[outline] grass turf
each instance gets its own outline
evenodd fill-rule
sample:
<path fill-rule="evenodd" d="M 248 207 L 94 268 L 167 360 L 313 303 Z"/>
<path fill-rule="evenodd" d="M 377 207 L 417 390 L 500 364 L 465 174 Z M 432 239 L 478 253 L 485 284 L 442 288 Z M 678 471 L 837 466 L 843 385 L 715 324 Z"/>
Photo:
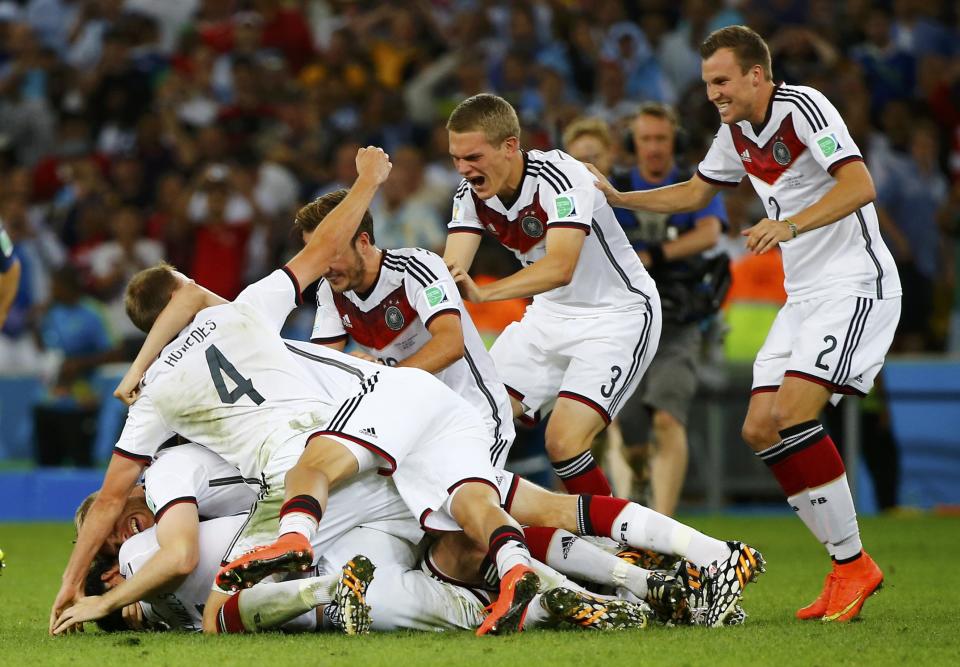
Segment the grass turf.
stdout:
<path fill-rule="evenodd" d="M 544 666 L 621 664 L 692 665 L 829 665 L 960 664 L 953 570 L 960 547 L 960 519 L 923 516 L 868 518 L 860 521 L 866 545 L 887 576 L 883 592 L 867 601 L 861 620 L 844 626 L 794 621 L 793 610 L 816 596 L 828 567 L 823 551 L 793 517 L 737 517 L 694 517 L 689 523 L 710 534 L 743 538 L 760 549 L 768 560 L 768 572 L 747 589 L 743 605 L 749 615 L 746 626 L 713 630 L 698 628 L 662 628 L 607 634 L 570 631 L 531 631 L 519 636 L 478 638 L 469 633 L 436 634 L 400 633 L 359 638 L 327 635 L 289 636 L 277 635 L 214 637 L 178 634 L 87 634 L 49 639 L 46 632 L 48 615 L 70 547 L 71 524 L 0 524 L 0 546 L 6 553 L 7 567 L 0 578 L 0 665 L 89 665 L 105 663 L 125 665 L 222 665 L 229 664 L 356 665 L 364 667 L 415 665 L 529 665 L 539 662 Z"/>

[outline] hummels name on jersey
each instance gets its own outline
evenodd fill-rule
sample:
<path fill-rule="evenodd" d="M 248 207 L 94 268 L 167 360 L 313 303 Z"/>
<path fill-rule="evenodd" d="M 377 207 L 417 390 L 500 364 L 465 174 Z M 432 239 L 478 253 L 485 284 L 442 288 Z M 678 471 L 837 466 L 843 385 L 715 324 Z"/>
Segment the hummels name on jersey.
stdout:
<path fill-rule="evenodd" d="M 185 341 L 178 349 L 174 350 L 163 360 L 168 366 L 173 367 L 184 355 L 192 346 L 205 340 L 217 327 L 216 323 L 212 320 L 208 320 L 203 323 L 189 332 Z"/>

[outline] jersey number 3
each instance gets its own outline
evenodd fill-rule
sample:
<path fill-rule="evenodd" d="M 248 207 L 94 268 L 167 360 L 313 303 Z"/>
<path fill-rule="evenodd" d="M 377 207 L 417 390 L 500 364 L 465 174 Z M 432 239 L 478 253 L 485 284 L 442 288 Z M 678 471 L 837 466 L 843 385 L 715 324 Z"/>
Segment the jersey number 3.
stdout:
<path fill-rule="evenodd" d="M 235 367 L 214 344 L 206 349 L 205 354 L 211 376 L 220 399 L 225 404 L 235 404 L 242 396 L 248 396 L 257 405 L 262 404 L 265 400 L 254 387 L 251 380 L 242 376 Z M 234 390 L 228 392 L 224 379 L 224 373 L 237 386 Z"/>

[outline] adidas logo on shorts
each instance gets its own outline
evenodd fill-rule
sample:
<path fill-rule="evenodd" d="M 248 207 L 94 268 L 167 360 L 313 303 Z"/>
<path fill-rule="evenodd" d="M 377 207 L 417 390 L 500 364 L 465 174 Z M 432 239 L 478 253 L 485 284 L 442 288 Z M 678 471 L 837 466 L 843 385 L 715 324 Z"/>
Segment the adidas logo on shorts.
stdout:
<path fill-rule="evenodd" d="M 359 429 L 360 434 L 376 438 L 377 436 L 376 432 L 374 427 L 370 427 L 366 428 Z"/>

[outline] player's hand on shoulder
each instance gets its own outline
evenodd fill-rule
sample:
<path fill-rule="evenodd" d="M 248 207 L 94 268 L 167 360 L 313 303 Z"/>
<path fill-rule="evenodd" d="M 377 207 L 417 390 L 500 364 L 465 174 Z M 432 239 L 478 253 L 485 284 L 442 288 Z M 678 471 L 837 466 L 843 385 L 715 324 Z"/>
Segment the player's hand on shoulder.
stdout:
<path fill-rule="evenodd" d="M 387 178 L 392 168 L 392 163 L 390 162 L 389 155 L 379 147 L 369 146 L 365 148 L 360 148 L 357 153 L 356 164 L 358 175 L 372 178 L 378 186 L 382 184 Z"/>
<path fill-rule="evenodd" d="M 484 296 L 480 288 L 473 280 L 467 271 L 454 264 L 448 264 L 448 268 L 458 288 L 463 299 L 470 302 L 479 303 L 484 301 Z"/>
<path fill-rule="evenodd" d="M 587 168 L 597 179 L 594 183 L 595 187 L 602 192 L 610 205 L 615 206 L 620 205 L 621 201 L 621 193 L 615 188 L 611 184 L 605 175 L 600 172 L 592 163 L 583 163 Z"/>
<path fill-rule="evenodd" d="M 755 255 L 760 255 L 775 247 L 781 242 L 789 241 L 793 236 L 789 226 L 783 221 L 773 220 L 765 217 L 755 225 L 740 233 L 746 237 L 747 248 Z"/>

